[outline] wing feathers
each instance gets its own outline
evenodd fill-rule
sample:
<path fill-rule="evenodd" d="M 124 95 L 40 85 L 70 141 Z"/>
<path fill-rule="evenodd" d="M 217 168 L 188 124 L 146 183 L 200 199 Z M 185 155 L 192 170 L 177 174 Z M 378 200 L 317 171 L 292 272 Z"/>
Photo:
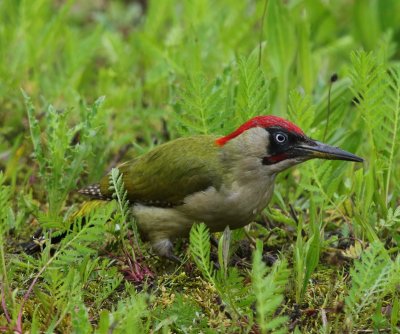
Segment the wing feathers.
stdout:
<path fill-rule="evenodd" d="M 140 203 L 160 207 L 170 207 L 182 205 L 186 196 L 205 190 L 211 186 L 218 189 L 222 181 L 220 161 L 218 153 L 221 147 L 215 146 L 215 136 L 199 136 L 178 139 L 160 146 L 137 158 L 120 166 L 120 171 L 123 175 L 124 184 L 128 194 L 128 198 L 131 203 Z M 111 198 L 111 194 L 108 188 L 108 174 L 98 184 L 82 189 L 80 193 L 99 199 Z"/>

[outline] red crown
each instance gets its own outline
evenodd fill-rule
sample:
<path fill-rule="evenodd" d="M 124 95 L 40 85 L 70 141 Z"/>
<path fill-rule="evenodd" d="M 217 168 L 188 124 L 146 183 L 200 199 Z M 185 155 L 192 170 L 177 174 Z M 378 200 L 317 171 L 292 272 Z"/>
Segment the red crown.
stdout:
<path fill-rule="evenodd" d="M 266 116 L 256 116 L 240 126 L 240 127 L 231 133 L 226 136 L 217 139 L 216 142 L 217 145 L 222 146 L 226 144 L 227 142 L 243 133 L 245 131 L 252 128 L 257 127 L 267 128 L 272 127 L 280 127 L 300 135 L 304 135 L 304 132 L 298 127 L 292 123 L 282 118 L 275 116 L 270 115 Z"/>

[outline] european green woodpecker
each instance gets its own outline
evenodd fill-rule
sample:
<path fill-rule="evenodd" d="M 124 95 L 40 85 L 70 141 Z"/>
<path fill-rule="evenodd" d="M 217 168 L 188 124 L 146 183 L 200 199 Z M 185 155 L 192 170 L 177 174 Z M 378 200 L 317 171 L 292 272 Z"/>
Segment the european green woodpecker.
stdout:
<path fill-rule="evenodd" d="M 290 167 L 313 158 L 362 162 L 362 158 L 340 149 L 308 138 L 300 128 L 286 120 L 275 116 L 258 116 L 249 120 L 233 132 L 225 136 L 201 135 L 177 139 L 164 144 L 131 161 L 119 166 L 138 227 L 142 237 L 151 242 L 152 248 L 158 255 L 177 260 L 172 251 L 172 242 L 176 237 L 187 237 L 194 222 L 204 222 L 212 232 L 223 231 L 227 225 L 232 229 L 240 228 L 250 223 L 267 205 L 273 194 L 276 175 Z M 100 182 L 78 191 L 95 199 L 111 199 L 112 194 L 109 188 L 109 177 L 105 176 Z"/>

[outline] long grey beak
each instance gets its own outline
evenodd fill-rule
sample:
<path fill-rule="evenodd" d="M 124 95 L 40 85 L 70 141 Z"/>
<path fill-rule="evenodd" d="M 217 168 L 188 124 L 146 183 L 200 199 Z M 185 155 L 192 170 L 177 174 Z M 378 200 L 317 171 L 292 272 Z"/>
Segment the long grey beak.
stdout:
<path fill-rule="evenodd" d="M 302 155 L 307 156 L 311 159 L 312 158 L 317 158 L 331 160 L 342 160 L 358 162 L 363 162 L 364 160 L 360 157 L 336 147 L 331 146 L 317 141 L 310 141 L 310 143 L 303 143 L 296 147 L 296 151 Z"/>

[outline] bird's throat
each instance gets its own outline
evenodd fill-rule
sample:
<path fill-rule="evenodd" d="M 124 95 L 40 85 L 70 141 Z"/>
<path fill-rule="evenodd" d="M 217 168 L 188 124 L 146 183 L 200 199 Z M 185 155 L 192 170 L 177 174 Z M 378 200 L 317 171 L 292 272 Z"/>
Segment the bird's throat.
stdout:
<path fill-rule="evenodd" d="M 271 156 L 264 157 L 262 160 L 262 164 L 265 165 L 270 165 L 278 163 L 288 158 L 288 155 L 285 153 L 282 153 L 278 154 Z"/>

